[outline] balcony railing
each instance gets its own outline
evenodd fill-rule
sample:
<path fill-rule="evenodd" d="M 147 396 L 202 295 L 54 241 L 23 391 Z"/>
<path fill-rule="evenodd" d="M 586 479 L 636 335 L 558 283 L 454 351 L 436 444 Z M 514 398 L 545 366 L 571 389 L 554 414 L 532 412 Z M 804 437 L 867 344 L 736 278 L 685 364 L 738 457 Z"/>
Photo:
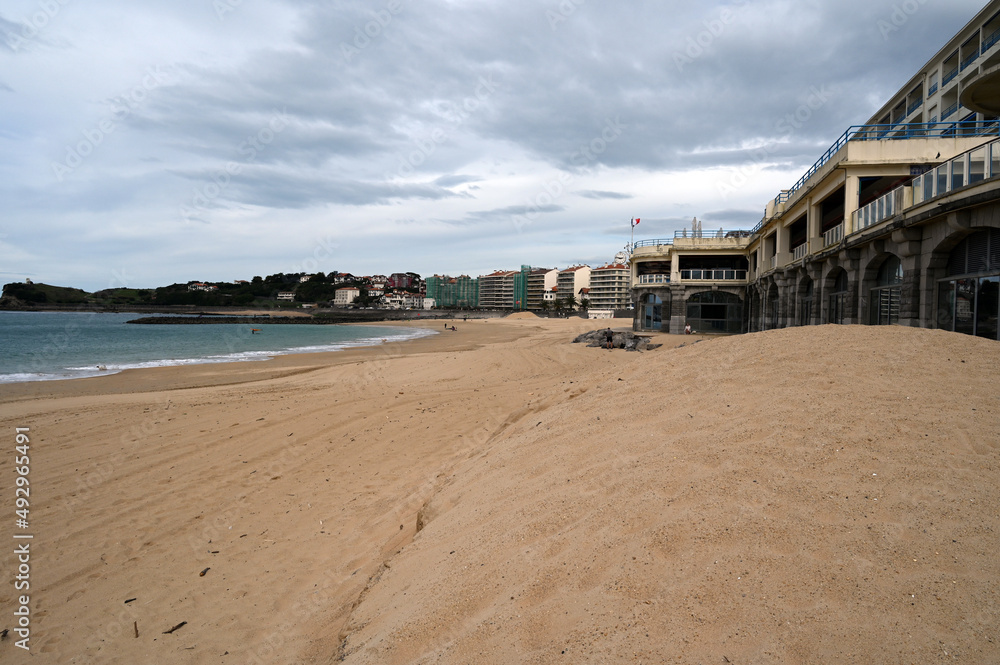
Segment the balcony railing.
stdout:
<path fill-rule="evenodd" d="M 892 125 L 879 124 L 873 125 L 852 126 L 839 138 L 828 149 L 816 162 L 791 188 L 780 193 L 774 200 L 775 204 L 786 202 L 799 189 L 818 171 L 835 156 L 837 152 L 851 141 L 884 140 L 903 140 L 919 138 L 939 138 L 960 134 L 964 136 L 990 136 L 1000 134 L 998 126 L 992 123 L 960 122 L 915 123 L 900 124 L 898 128 Z"/>
<path fill-rule="evenodd" d="M 973 52 L 961 62 L 960 70 L 963 71 L 974 63 L 978 58 L 980 54 L 979 48 L 977 47 L 974 52 Z"/>
<path fill-rule="evenodd" d="M 670 283 L 670 275 L 664 274 L 647 274 L 638 276 L 638 284 L 665 284 Z"/>
<path fill-rule="evenodd" d="M 984 39 L 980 52 L 982 54 L 986 53 L 990 48 L 1000 40 L 1000 29 L 997 29 L 990 35 Z"/>
<path fill-rule="evenodd" d="M 854 212 L 854 230 L 860 230 L 869 227 L 887 219 L 902 211 L 904 200 L 904 192 L 906 185 L 896 188 Z"/>
<path fill-rule="evenodd" d="M 717 269 L 692 269 L 690 270 L 681 270 L 681 280 L 688 280 L 734 281 L 745 281 L 747 277 L 747 270 Z"/>
<path fill-rule="evenodd" d="M 942 87 L 947 84 L 951 81 L 959 74 L 959 69 L 956 65 L 956 67 L 943 75 L 942 82 Z"/>
<path fill-rule="evenodd" d="M 807 251 L 808 247 L 808 243 L 803 243 L 793 248 L 793 260 L 797 260 L 801 259 L 806 256 Z"/>
<path fill-rule="evenodd" d="M 923 105 L 923 99 L 918 99 L 909 106 L 907 110 L 907 117 Z"/>
<path fill-rule="evenodd" d="M 673 239 L 654 239 L 650 240 L 646 240 L 638 241 L 634 243 L 633 247 L 646 247 L 650 246 L 671 245 L 673 244 Z"/>
<path fill-rule="evenodd" d="M 959 107 L 959 103 L 957 102 L 950 106 L 945 109 L 942 113 L 941 118 L 943 121 L 946 120 L 957 112 Z"/>
<path fill-rule="evenodd" d="M 769 263 L 770 269 L 774 269 L 776 266 L 776 262 L 777 258 L 776 256 L 772 256 L 771 258 L 770 256 Z"/>
<path fill-rule="evenodd" d="M 928 92 L 928 97 L 929 97 L 936 93 L 939 87 L 937 82 L 934 83 L 930 85 Z"/>
<path fill-rule="evenodd" d="M 686 229 L 682 229 L 674 232 L 674 240 L 686 238 L 747 238 L 751 236 L 751 231 L 740 229 L 721 229 L 711 230 L 713 229 L 695 231 Z"/>
<path fill-rule="evenodd" d="M 827 231 L 823 234 L 824 242 L 824 248 L 837 244 L 843 239 L 844 225 L 841 223 Z"/>
<path fill-rule="evenodd" d="M 913 204 L 916 205 L 964 186 L 975 184 L 987 179 L 1000 177 L 1000 140 L 996 140 L 962 154 L 917 177 L 912 181 L 913 193 Z"/>

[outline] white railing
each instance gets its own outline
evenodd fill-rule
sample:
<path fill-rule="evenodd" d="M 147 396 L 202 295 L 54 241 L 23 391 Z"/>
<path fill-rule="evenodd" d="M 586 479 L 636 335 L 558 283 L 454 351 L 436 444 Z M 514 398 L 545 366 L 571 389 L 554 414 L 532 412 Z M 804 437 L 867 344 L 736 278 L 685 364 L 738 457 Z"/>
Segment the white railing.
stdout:
<path fill-rule="evenodd" d="M 776 256 L 772 256 L 769 260 L 770 268 L 773 269 L 776 267 Z"/>
<path fill-rule="evenodd" d="M 903 207 L 905 185 L 896 188 L 854 212 L 854 230 L 860 230 L 877 224 L 901 212 Z"/>
<path fill-rule="evenodd" d="M 838 243 L 843 239 L 844 225 L 841 223 L 827 231 L 823 235 L 825 248 Z"/>
<path fill-rule="evenodd" d="M 913 180 L 913 204 L 916 205 L 932 198 L 946 194 L 950 191 L 1000 175 L 1000 141 L 993 141 L 956 157 L 938 166 Z"/>
<path fill-rule="evenodd" d="M 807 254 L 808 243 L 804 243 L 799 245 L 793 249 L 793 261 L 801 259 Z"/>
<path fill-rule="evenodd" d="M 688 280 L 736 281 L 745 281 L 747 276 L 747 270 L 723 269 L 691 269 L 689 270 L 681 270 L 681 280 Z"/>

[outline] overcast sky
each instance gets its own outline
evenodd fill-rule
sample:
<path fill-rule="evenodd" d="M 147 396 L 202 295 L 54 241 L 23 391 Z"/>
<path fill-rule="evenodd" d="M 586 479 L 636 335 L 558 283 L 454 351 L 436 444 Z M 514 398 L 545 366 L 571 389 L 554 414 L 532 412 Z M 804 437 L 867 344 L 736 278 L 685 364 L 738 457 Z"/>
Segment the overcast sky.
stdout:
<path fill-rule="evenodd" d="M 600 2 L 596 0 L 378 0 L 374 2 L 250 0 L 150 0 L 132 3 L 103 0 L 5 0 L 0 18 L 0 281 L 32 280 L 93 290 L 117 286 L 148 287 L 192 280 L 227 281 L 280 272 L 422 273 L 477 274 L 528 264 L 549 267 L 606 263 L 630 241 L 629 218 L 641 217 L 635 239 L 669 237 L 696 216 L 709 228 L 753 228 L 767 201 L 794 182 L 849 125 L 863 123 L 983 6 L 982 0 L 780 0 Z"/>

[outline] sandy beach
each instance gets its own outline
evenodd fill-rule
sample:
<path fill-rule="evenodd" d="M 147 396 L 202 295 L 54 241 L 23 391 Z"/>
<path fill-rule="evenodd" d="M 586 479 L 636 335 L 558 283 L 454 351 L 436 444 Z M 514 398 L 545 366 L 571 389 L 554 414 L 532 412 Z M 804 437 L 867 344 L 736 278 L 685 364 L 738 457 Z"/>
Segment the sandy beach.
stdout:
<path fill-rule="evenodd" d="M 3 663 L 711 663 L 857 663 L 1000 662 L 1000 381 L 1000 344 L 954 333 L 897 327 L 817 326 L 730 337 L 656 335 L 659 349 L 631 354 L 569 344 L 574 336 L 606 322 L 525 318 L 460 322 L 448 333 L 439 321 L 392 324 L 440 329 L 442 334 L 399 344 L 254 362 L 134 370 L 95 379 L 0 385 L 5 451 L 0 460 L 4 512 L 0 630 L 16 626 L 14 528 L 14 428 L 31 429 L 31 652 L 16 648 L 13 633 L 0 642 Z"/>

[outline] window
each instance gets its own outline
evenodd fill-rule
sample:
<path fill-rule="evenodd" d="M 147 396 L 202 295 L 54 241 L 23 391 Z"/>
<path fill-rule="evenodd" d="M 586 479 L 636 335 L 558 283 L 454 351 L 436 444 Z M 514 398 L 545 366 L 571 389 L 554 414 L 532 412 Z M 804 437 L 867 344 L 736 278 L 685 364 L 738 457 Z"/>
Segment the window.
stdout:
<path fill-rule="evenodd" d="M 1000 230 L 990 229 L 972 233 L 956 246 L 949 255 L 947 273 L 949 278 L 938 282 L 937 326 L 942 329 L 993 339 L 1000 339 L 998 328 L 998 312 L 1000 308 Z"/>
<path fill-rule="evenodd" d="M 901 286 L 903 279 L 903 270 L 901 262 L 896 256 L 890 255 L 882 264 L 879 270 L 877 278 L 877 286 L 871 290 L 871 305 L 870 320 L 872 324 L 880 325 L 898 324 L 901 299 Z"/>
<path fill-rule="evenodd" d="M 687 300 L 687 317 L 686 324 L 691 326 L 695 330 L 703 332 L 738 333 L 742 331 L 743 309 L 743 300 L 737 295 L 720 291 L 706 291 L 694 294 Z"/>

